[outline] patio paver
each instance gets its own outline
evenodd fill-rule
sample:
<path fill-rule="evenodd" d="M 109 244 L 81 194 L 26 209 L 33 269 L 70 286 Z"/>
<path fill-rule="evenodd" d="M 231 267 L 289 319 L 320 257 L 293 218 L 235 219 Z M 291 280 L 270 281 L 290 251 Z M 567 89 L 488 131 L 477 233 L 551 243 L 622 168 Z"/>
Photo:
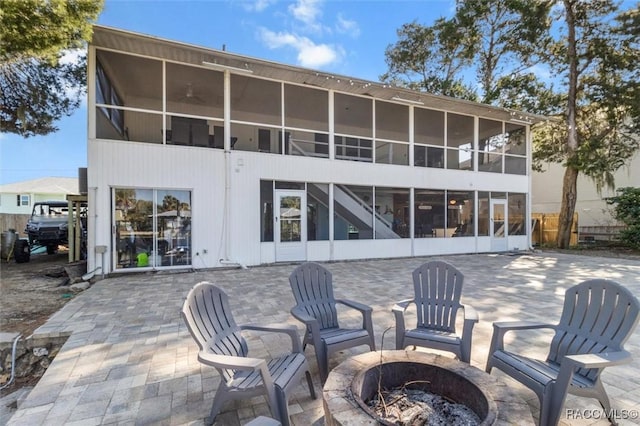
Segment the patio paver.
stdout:
<path fill-rule="evenodd" d="M 302 326 L 288 314 L 294 302 L 287 278 L 295 266 L 289 264 L 251 268 L 247 270 L 213 270 L 177 273 L 146 273 L 116 276 L 96 283 L 69 303 L 35 333 L 53 335 L 72 333 L 43 377 L 8 422 L 12 425 L 99 424 L 202 424 L 209 411 L 214 393 L 220 379 L 214 369 L 200 365 L 197 360 L 197 347 L 180 317 L 180 308 L 189 289 L 199 281 L 208 280 L 219 285 L 228 293 L 237 322 L 284 322 L 297 325 L 302 336 Z M 466 275 L 462 302 L 474 306 L 481 317 L 474 330 L 471 364 L 484 370 L 494 320 L 558 320 L 566 288 L 589 278 L 609 278 L 624 284 L 640 298 L 640 261 L 539 252 L 514 255 L 479 254 L 429 257 L 452 262 Z M 427 259 L 426 257 L 326 263 L 326 267 L 333 272 L 335 297 L 348 298 L 372 305 L 377 348 L 394 349 L 395 340 L 393 324 L 392 303 L 412 295 L 411 271 Z M 604 370 L 603 379 L 614 407 L 619 410 L 621 425 L 639 424 L 640 399 L 640 328 L 636 330 L 625 346 L 635 357 L 631 364 Z M 311 400 L 303 382 L 292 397 L 290 408 L 293 424 L 302 425 L 324 425 L 322 399 Z M 270 415 L 264 397 L 249 400 L 228 403 L 216 420 L 218 425 L 242 425 L 261 415 Z M 564 408 L 589 418 L 560 420 L 562 425 L 608 425 L 595 400 L 569 396 Z M 248 339 L 252 352 L 258 357 L 276 354 L 289 343 L 280 336 L 252 336 Z M 507 341 L 529 354 L 543 357 L 551 335 L 542 333 Z M 537 399 L 533 393 L 495 369 L 493 375 L 505 381 L 530 404 L 533 414 L 537 418 Z M 313 348 L 307 347 L 306 354 L 310 364 L 318 396 L 322 395 Z M 330 360 L 330 369 L 350 356 L 368 350 L 363 346 L 340 352 Z M 345 311 L 344 324 L 359 322 L 359 316 Z"/>

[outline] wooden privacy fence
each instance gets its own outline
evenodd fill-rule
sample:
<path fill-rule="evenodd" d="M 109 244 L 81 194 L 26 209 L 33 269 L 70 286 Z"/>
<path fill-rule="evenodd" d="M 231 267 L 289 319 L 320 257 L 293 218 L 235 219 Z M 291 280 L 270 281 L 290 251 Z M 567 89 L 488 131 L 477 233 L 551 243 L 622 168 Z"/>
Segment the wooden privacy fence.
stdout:
<path fill-rule="evenodd" d="M 26 237 L 25 228 L 30 215 L 26 214 L 14 214 L 0 213 L 0 232 L 7 231 L 11 229 L 15 230 L 22 237 Z"/>
<path fill-rule="evenodd" d="M 547 245 L 555 245 L 557 240 L 558 233 L 559 213 L 532 213 L 531 217 L 532 221 L 532 243 L 534 246 Z M 574 246 L 578 244 L 578 214 L 574 213 L 570 242 L 570 246 Z"/>

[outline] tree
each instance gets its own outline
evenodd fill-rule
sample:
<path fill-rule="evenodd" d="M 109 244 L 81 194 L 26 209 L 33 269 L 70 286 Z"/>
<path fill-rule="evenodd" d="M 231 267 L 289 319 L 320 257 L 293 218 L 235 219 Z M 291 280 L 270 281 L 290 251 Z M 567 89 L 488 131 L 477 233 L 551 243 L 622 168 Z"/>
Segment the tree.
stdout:
<path fill-rule="evenodd" d="M 557 244 L 561 248 L 566 248 L 569 244 L 577 194 L 577 178 L 580 173 L 587 175 L 600 187 L 604 185 L 613 187 L 613 173 L 630 159 L 639 147 L 637 132 L 640 127 L 640 77 L 637 65 L 640 58 L 637 17 L 638 10 L 618 12 L 616 3 L 610 0 L 602 0 L 587 2 L 576 0 L 564 0 L 562 9 L 558 11 L 556 19 L 564 19 L 566 27 L 552 46 L 548 64 L 554 73 L 564 79 L 564 91 L 561 105 L 564 125 L 552 124 L 547 126 L 546 137 L 537 140 L 538 159 L 561 162 L 565 167 Z M 549 128 L 556 136 L 549 134 Z"/>
<path fill-rule="evenodd" d="M 466 84 L 460 76 L 461 71 L 470 64 L 473 58 L 472 52 L 462 39 L 471 35 L 465 33 L 465 28 L 440 18 L 432 27 L 426 27 L 415 22 L 403 25 L 397 32 L 399 39 L 395 45 L 388 45 L 385 54 L 389 71 L 380 77 L 381 81 L 402 87 L 471 100 L 476 100 L 476 94 L 470 85 Z"/>
<path fill-rule="evenodd" d="M 102 9 L 103 0 L 0 0 L 0 132 L 13 133 L 23 136 L 44 135 L 57 130 L 54 123 L 64 115 L 70 115 L 79 105 L 86 86 L 86 58 L 82 55 L 77 61 L 65 62 L 62 57 L 77 49 L 83 49 L 91 34 L 91 26 Z"/>
<path fill-rule="evenodd" d="M 395 70 L 420 69 L 416 61 L 421 61 L 428 68 L 428 61 L 445 55 L 448 62 L 459 64 L 445 79 L 461 82 L 463 73 L 473 71 L 482 91 L 480 99 L 486 103 L 553 116 L 554 120 L 533 128 L 534 168 L 540 169 L 542 162 L 558 162 L 565 166 L 559 230 L 557 245 L 563 248 L 569 245 L 577 191 L 576 182 L 580 172 L 595 180 L 598 187 L 613 185 L 613 173 L 628 161 L 638 148 L 638 131 L 640 124 L 640 57 L 639 47 L 640 17 L 637 8 L 621 11 L 614 0 L 579 1 L 478 0 L 474 1 L 458 1 L 455 17 L 443 23 L 439 21 L 421 30 L 427 34 L 445 26 L 451 34 L 466 34 L 459 40 L 464 44 L 456 49 L 443 49 L 444 43 L 427 45 L 402 38 L 397 45 L 426 49 L 426 53 L 414 55 L 405 47 L 403 55 L 389 55 L 396 50 L 387 49 L 387 61 L 390 65 L 390 76 Z M 543 80 L 534 71 L 533 65 L 545 67 L 554 78 Z M 412 33 L 398 32 L 403 37 L 414 37 Z"/>

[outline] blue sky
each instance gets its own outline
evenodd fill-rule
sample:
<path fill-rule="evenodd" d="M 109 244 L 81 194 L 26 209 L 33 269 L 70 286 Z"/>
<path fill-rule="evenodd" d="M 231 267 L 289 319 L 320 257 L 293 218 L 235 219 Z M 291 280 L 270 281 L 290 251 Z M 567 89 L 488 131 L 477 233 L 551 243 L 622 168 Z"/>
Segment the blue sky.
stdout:
<path fill-rule="evenodd" d="M 225 47 L 229 52 L 376 81 L 386 70 L 384 49 L 397 40 L 396 31 L 401 25 L 415 20 L 424 24 L 430 24 L 440 16 L 450 17 L 454 10 L 453 0 L 251 0 L 193 0 L 175 1 L 153 0 L 105 0 L 105 6 L 98 20 L 99 24 L 217 49 Z M 87 122 L 86 104 L 74 113 L 58 122 L 59 131 L 48 136 L 24 138 L 8 134 L 0 134 L 0 185 L 47 176 L 77 177 L 77 168 L 86 166 Z"/>

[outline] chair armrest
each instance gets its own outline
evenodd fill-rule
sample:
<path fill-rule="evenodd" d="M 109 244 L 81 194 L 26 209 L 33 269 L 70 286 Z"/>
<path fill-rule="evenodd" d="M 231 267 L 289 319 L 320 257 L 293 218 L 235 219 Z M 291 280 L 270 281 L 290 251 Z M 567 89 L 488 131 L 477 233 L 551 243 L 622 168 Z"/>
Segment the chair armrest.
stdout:
<path fill-rule="evenodd" d="M 372 307 L 361 303 L 346 299 L 336 299 L 336 302 L 357 310 L 362 314 L 362 328 L 367 330 L 373 342 L 373 334 L 372 311 Z M 372 351 L 376 349 L 372 347 Z"/>
<path fill-rule="evenodd" d="M 304 310 L 298 307 L 293 307 L 290 311 L 293 317 L 300 321 L 304 323 L 305 325 L 310 326 L 314 323 L 317 323 L 317 319 L 313 316 L 309 314 Z"/>
<path fill-rule="evenodd" d="M 310 333 L 313 342 L 314 348 L 318 348 L 320 344 L 320 325 L 317 319 L 298 306 L 294 306 L 290 311 L 293 317 L 300 321 L 304 323 L 306 327 L 305 333 Z M 305 342 L 307 342 L 306 337 L 305 338 Z"/>
<path fill-rule="evenodd" d="M 406 299 L 396 303 L 392 308 L 392 311 L 396 316 L 398 312 L 402 314 L 407 309 L 410 304 L 414 302 L 414 299 Z"/>
<path fill-rule="evenodd" d="M 606 367 L 630 363 L 632 361 L 632 357 L 630 353 L 624 350 L 622 351 L 587 354 L 569 355 L 564 357 L 561 363 L 561 368 L 566 362 L 571 364 L 574 368 L 583 368 L 587 369 L 592 368 L 604 368 Z"/>
<path fill-rule="evenodd" d="M 477 312 L 472 306 L 468 305 L 461 305 L 464 311 L 464 321 L 470 321 L 476 323 L 479 321 L 479 317 Z"/>
<path fill-rule="evenodd" d="M 201 349 L 198 354 L 198 360 L 203 364 L 219 368 L 227 369 L 246 370 L 259 370 L 262 364 L 266 365 L 266 361 L 258 358 L 240 357 L 215 354 Z"/>
<path fill-rule="evenodd" d="M 404 313 L 410 304 L 414 303 L 414 299 L 406 299 L 396 303 L 392 308 L 395 320 L 395 330 L 396 346 L 396 350 L 400 350 L 404 349 L 404 336 L 406 328 L 405 326 Z"/>
<path fill-rule="evenodd" d="M 292 352 L 297 353 L 302 353 L 302 347 L 298 333 L 297 327 L 293 325 L 285 324 L 275 324 L 265 325 L 249 324 L 245 324 L 240 326 L 240 330 L 245 330 L 265 332 L 280 333 L 287 334 L 291 338 L 292 346 Z"/>
<path fill-rule="evenodd" d="M 335 299 L 336 302 L 357 310 L 363 313 L 372 311 L 372 308 L 369 306 L 361 303 L 346 299 Z"/>
<path fill-rule="evenodd" d="M 542 322 L 524 321 L 513 321 L 509 322 L 493 322 L 493 334 L 489 351 L 489 360 L 494 352 L 498 350 L 504 350 L 504 337 L 507 332 L 512 331 L 520 330 L 543 329 L 547 328 L 551 329 L 555 329 L 557 325 Z"/>
<path fill-rule="evenodd" d="M 562 406 L 563 405 L 575 371 L 580 368 L 602 368 L 631 362 L 631 354 L 626 351 L 618 351 L 614 352 L 593 354 L 582 354 L 565 356 L 562 360 L 556 381 L 551 391 L 551 398 Z M 551 419 L 553 421 L 558 419 Z"/>
<path fill-rule="evenodd" d="M 494 322 L 493 324 L 494 330 L 499 329 L 504 332 L 516 330 L 541 329 L 544 328 L 556 329 L 556 325 L 548 323 L 531 321 L 511 321 L 509 322 Z"/>

